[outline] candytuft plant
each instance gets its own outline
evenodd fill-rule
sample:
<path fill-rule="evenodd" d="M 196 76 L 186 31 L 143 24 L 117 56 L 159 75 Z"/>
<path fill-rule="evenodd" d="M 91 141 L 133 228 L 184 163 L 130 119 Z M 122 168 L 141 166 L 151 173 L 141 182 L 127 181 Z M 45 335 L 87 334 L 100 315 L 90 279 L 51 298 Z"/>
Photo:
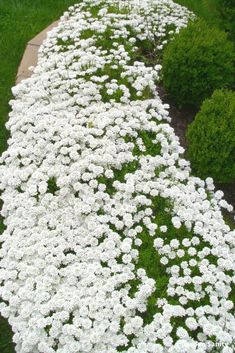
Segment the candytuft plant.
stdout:
<path fill-rule="evenodd" d="M 3 206 L 1 211 L 6 227 L 0 238 L 0 313 L 12 325 L 17 353 L 110 353 L 195 352 L 206 353 L 207 347 L 204 341 L 213 348 L 221 336 L 228 345 L 234 336 L 232 292 L 233 240 L 230 228 L 224 221 L 221 209 L 221 194 L 214 194 L 212 179 L 202 180 L 191 176 L 189 164 L 182 155 L 183 150 L 169 123 L 169 112 L 157 93 L 156 83 L 161 67 L 139 60 L 139 44 L 156 36 L 160 42 L 156 52 L 161 53 L 170 30 L 178 31 L 187 24 L 190 13 L 172 1 L 129 1 L 132 10 L 117 12 L 119 0 L 86 0 L 69 9 L 41 47 L 40 59 L 32 77 L 13 88 L 12 112 L 7 126 L 11 134 L 8 149 L 0 159 L 0 188 L 2 192 Z M 224 208 L 230 211 L 231 207 L 222 199 Z"/>

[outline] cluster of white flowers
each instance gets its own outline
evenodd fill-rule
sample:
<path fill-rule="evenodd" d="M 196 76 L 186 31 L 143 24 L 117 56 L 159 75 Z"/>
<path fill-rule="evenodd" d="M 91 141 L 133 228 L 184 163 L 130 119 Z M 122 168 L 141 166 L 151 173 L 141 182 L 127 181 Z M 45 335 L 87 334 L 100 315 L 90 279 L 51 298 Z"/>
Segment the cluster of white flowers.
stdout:
<path fill-rule="evenodd" d="M 0 239 L 2 246 L 0 250 L 0 311 L 12 326 L 17 353 L 199 353 L 210 352 L 218 341 L 224 348 L 223 353 L 232 353 L 230 346 L 235 336 L 235 324 L 231 291 L 233 281 L 235 234 L 223 220 L 221 207 L 231 211 L 231 206 L 226 203 L 221 192 L 214 192 L 213 182 L 209 177 L 205 182 L 191 175 L 189 163 L 181 156 L 184 151 L 169 124 L 168 107 L 161 102 L 155 87 L 161 67 L 157 61 L 157 56 L 172 35 L 186 25 L 191 14 L 184 8 L 169 0 L 124 1 L 118 0 L 85 0 L 64 14 L 57 28 L 52 30 L 41 48 L 39 62 L 31 78 L 23 81 L 12 89 L 15 97 L 7 126 L 11 133 L 8 149 L 1 158 L 0 175 L 3 205 L 2 211 L 6 228 Z M 141 61 L 141 49 L 154 44 L 155 67 Z M 152 247 L 145 257 L 146 244 Z M 162 276 L 166 282 L 162 285 Z"/>

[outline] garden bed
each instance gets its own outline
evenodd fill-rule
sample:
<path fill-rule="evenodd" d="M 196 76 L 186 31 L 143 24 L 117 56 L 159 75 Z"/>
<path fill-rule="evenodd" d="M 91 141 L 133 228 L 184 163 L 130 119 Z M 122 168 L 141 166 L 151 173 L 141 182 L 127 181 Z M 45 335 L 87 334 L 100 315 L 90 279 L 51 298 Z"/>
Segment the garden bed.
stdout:
<path fill-rule="evenodd" d="M 212 178 L 203 180 L 192 175 L 190 165 L 183 155 L 184 150 L 170 125 L 169 108 L 160 98 L 156 89 L 156 82 L 160 80 L 160 60 L 165 45 L 181 28 L 185 27 L 192 13 L 168 0 L 150 1 L 143 4 L 136 1 L 125 2 L 112 0 L 87 0 L 69 9 L 64 15 L 57 28 L 52 30 L 40 51 L 39 61 L 32 76 L 13 88 L 14 98 L 11 102 L 12 110 L 7 126 L 11 135 L 8 148 L 1 158 L 0 175 L 3 205 L 2 212 L 6 229 L 0 238 L 2 245 L 0 252 L 0 311 L 12 327 L 17 353 L 118 353 L 194 353 L 215 352 L 232 353 L 235 334 L 233 310 L 234 293 L 233 272 L 234 233 L 224 220 L 222 210 L 231 211 L 231 207 L 214 188 Z M 157 62 L 153 66 L 146 62 L 142 51 L 151 49 L 157 38 L 158 44 L 154 49 Z"/>

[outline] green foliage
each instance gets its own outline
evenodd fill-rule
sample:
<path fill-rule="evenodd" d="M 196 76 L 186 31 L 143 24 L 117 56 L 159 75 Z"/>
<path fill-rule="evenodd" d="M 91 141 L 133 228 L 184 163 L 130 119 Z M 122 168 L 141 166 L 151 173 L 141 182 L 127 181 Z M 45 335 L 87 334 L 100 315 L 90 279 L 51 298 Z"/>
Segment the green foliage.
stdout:
<path fill-rule="evenodd" d="M 229 39 L 235 43 L 235 0 L 174 0 L 178 4 L 185 6 L 190 10 L 194 12 L 199 17 L 204 19 L 208 24 L 217 26 L 219 28 L 227 32 L 229 36 Z"/>
<path fill-rule="evenodd" d="M 0 352 L 3 353 L 11 353 L 15 352 L 14 347 L 14 345 L 12 341 L 12 335 L 10 326 L 7 321 L 0 317 Z"/>
<path fill-rule="evenodd" d="M 54 196 L 59 189 L 56 182 L 56 178 L 53 177 L 49 179 L 48 182 L 48 187 L 47 192 L 53 194 Z"/>
<path fill-rule="evenodd" d="M 187 136 L 189 143 L 189 148 L 188 153 L 194 171 L 202 177 L 212 176 L 216 182 L 229 182 L 235 180 L 235 92 L 223 90 L 216 90 L 210 99 L 205 100 L 193 123 L 188 128 Z"/>
<path fill-rule="evenodd" d="M 174 2 L 186 7 L 191 11 L 197 16 L 204 19 L 208 23 L 212 24 L 213 25 L 220 25 L 220 15 L 218 9 L 220 0 L 174 0 Z"/>
<path fill-rule="evenodd" d="M 217 0 L 219 1 L 219 5 L 218 9 L 222 20 L 224 25 L 224 29 L 230 34 L 231 40 L 232 38 L 235 42 L 235 1 L 233 0 Z"/>
<path fill-rule="evenodd" d="M 234 48 L 232 43 L 227 39 L 227 35 L 222 31 L 216 28 L 211 28 L 202 20 L 189 23 L 187 28 L 182 29 L 172 42 L 170 42 L 165 51 L 163 58 L 163 85 L 170 94 L 172 98 L 179 106 L 188 105 L 199 107 L 203 100 L 211 95 L 215 89 L 224 88 L 231 88 L 234 83 L 234 76 L 235 72 L 234 61 Z"/>

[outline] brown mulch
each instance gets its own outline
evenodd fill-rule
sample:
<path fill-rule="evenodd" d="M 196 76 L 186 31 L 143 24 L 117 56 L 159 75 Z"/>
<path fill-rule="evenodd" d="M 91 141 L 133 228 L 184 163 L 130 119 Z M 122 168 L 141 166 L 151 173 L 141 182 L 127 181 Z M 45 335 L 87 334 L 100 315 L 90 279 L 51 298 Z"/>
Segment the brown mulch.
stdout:
<path fill-rule="evenodd" d="M 188 126 L 194 119 L 198 111 L 194 108 L 185 108 L 179 109 L 169 97 L 169 96 L 161 85 L 157 89 L 160 96 L 164 104 L 169 104 L 170 108 L 169 107 L 169 112 L 171 119 L 171 125 L 174 129 L 175 133 L 179 138 L 181 145 L 185 150 L 187 154 L 187 148 L 186 131 Z M 215 183 L 216 190 L 222 190 L 224 193 L 224 197 L 228 203 L 232 205 L 234 209 L 232 213 L 235 217 L 235 182 L 232 183 L 222 184 Z"/>

